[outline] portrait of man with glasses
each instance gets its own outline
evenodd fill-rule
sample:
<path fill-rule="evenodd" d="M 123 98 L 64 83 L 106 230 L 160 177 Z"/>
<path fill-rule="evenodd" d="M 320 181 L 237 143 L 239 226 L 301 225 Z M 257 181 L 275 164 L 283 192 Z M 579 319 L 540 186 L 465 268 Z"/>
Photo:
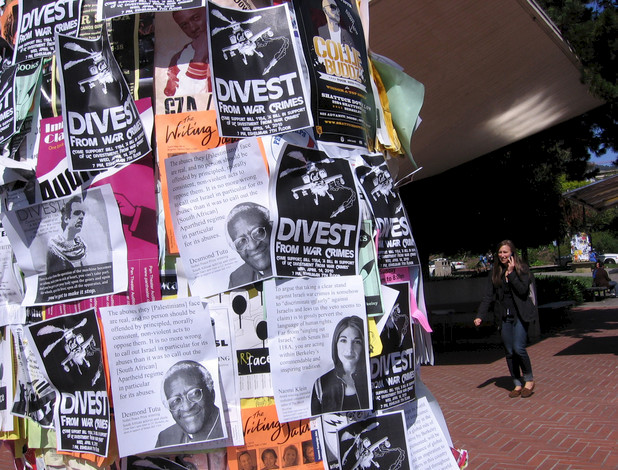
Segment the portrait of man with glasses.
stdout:
<path fill-rule="evenodd" d="M 227 216 L 226 226 L 228 241 L 245 263 L 232 272 L 229 279 L 229 289 L 252 283 L 272 276 L 270 245 L 272 226 L 268 209 L 258 204 L 251 202 L 243 202 L 234 207 Z"/>
<path fill-rule="evenodd" d="M 225 437 L 219 408 L 215 404 L 215 385 L 210 372 L 202 365 L 192 360 L 183 360 L 173 365 L 166 373 L 163 378 L 161 394 L 163 403 L 170 412 L 176 423 L 160 432 L 157 439 L 156 447 L 163 447 L 187 443 L 209 441 Z"/>

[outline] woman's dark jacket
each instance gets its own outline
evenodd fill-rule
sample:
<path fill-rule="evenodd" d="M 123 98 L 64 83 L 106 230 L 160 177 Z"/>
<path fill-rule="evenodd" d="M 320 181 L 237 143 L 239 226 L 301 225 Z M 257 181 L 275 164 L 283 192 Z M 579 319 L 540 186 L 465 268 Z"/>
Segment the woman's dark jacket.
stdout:
<path fill-rule="evenodd" d="M 536 314 L 534 305 L 529 299 L 529 291 L 530 285 L 533 281 L 533 276 L 530 272 L 519 275 L 515 269 L 508 277 L 508 283 L 510 287 L 519 318 L 525 322 L 529 322 L 533 320 Z M 493 309 L 494 323 L 499 326 L 506 315 L 506 308 L 502 302 L 504 295 L 504 290 L 502 282 L 498 287 L 493 285 L 491 273 L 478 311 L 477 316 L 485 321 L 489 320 L 491 315 L 489 311 L 493 301 L 494 305 Z"/>
<path fill-rule="evenodd" d="M 345 382 L 341 376 L 343 371 L 340 372 L 335 368 L 318 378 L 314 384 L 311 401 L 311 411 L 312 415 L 318 415 L 324 413 L 347 411 L 343 409 L 343 405 L 345 389 Z M 360 405 L 360 409 L 368 409 L 369 405 L 369 401 L 367 385 L 366 381 L 367 377 L 362 374 L 355 372 L 353 376 L 356 392 L 356 396 Z"/>

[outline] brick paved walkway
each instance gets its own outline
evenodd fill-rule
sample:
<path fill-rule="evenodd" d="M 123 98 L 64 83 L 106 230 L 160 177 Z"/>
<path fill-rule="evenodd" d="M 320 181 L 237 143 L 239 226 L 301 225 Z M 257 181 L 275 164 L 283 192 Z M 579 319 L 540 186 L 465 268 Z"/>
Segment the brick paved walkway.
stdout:
<path fill-rule="evenodd" d="M 503 469 L 617 469 L 618 463 L 618 299 L 608 299 L 602 302 L 588 303 L 564 314 L 564 321 L 543 335 L 541 340 L 527 348 L 531 357 L 536 384 L 535 393 L 528 399 L 507 397 L 512 384 L 497 336 L 484 343 L 455 345 L 445 352 L 436 351 L 436 365 L 421 367 L 422 379 L 440 403 L 455 447 L 465 448 L 470 452 L 469 470 Z"/>

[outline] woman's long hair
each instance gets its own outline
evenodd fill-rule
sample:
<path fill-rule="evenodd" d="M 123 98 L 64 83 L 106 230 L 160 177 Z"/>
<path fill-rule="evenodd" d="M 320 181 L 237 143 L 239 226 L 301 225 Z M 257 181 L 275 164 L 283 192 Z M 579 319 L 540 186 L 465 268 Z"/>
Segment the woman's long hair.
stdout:
<path fill-rule="evenodd" d="M 492 282 L 495 287 L 499 286 L 502 282 L 506 268 L 500 261 L 498 254 L 501 247 L 507 245 L 510 249 L 515 262 L 515 269 L 518 275 L 524 274 L 529 271 L 528 266 L 520 257 L 514 244 L 511 240 L 503 240 L 498 244 L 495 256 L 494 257 L 494 264 L 492 272 Z"/>
<path fill-rule="evenodd" d="M 349 327 L 355 328 L 359 334 L 364 343 L 365 334 L 363 322 L 361 318 L 354 316 L 349 316 L 342 319 L 335 328 L 332 341 L 332 356 L 335 368 L 341 372 L 343 367 L 339 358 L 338 353 L 337 344 L 342 331 Z M 361 356 L 356 367 L 356 372 L 364 373 L 365 369 L 365 349 L 363 345 Z"/>

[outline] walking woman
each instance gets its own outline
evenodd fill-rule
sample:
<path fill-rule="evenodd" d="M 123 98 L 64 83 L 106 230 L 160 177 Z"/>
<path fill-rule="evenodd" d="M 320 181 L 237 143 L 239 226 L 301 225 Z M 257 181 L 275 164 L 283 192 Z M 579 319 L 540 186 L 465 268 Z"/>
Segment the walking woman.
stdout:
<path fill-rule="evenodd" d="M 505 350 L 507 364 L 515 386 L 513 390 L 509 392 L 509 397 L 514 398 L 518 397 L 527 398 L 532 395 L 535 386 L 530 358 L 526 350 L 528 326 L 535 316 L 534 304 L 529 299 L 530 287 L 533 278 L 528 267 L 518 255 L 512 240 L 503 240 L 498 247 L 498 255 L 494 262 L 487 288 L 480 304 L 477 317 L 473 322 L 477 327 L 481 325 L 482 321 L 489 319 L 490 309 L 493 302 L 493 314 L 497 325 L 501 325 L 501 335 Z"/>

